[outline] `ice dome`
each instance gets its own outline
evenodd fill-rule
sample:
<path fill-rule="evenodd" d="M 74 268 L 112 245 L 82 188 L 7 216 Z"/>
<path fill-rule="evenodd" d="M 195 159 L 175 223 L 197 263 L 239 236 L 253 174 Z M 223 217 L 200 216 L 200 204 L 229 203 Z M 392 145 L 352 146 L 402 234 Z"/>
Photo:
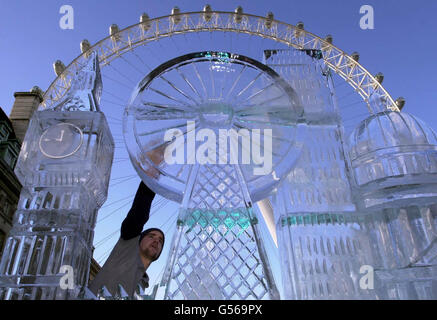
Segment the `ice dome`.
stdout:
<path fill-rule="evenodd" d="M 384 111 L 371 116 L 360 123 L 349 138 L 348 152 L 351 165 L 355 198 L 366 208 L 377 206 L 386 206 L 391 207 L 393 201 L 408 203 L 412 201 L 420 203 L 436 196 L 437 168 L 437 137 L 434 131 L 422 121 L 409 114 L 393 111 Z"/>
<path fill-rule="evenodd" d="M 435 132 L 427 125 L 422 121 L 407 113 L 392 111 L 384 111 L 369 117 L 361 122 L 358 126 L 352 133 L 349 138 L 349 153 L 351 160 L 356 159 L 378 150 L 395 147 L 418 145 L 429 146 L 437 146 L 437 137 Z"/>

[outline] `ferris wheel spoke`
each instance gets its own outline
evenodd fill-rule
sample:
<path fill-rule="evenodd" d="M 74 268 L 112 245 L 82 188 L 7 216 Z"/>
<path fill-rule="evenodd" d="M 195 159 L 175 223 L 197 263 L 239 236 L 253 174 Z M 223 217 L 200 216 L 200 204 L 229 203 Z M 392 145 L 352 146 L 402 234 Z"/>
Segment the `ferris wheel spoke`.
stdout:
<path fill-rule="evenodd" d="M 122 73 L 111 64 L 108 64 L 109 68 L 110 67 L 117 73 L 124 78 L 133 85 L 135 86 L 137 84 L 134 82 L 128 77 Z"/>
<path fill-rule="evenodd" d="M 142 76 L 144 76 L 144 72 L 140 71 L 142 69 L 140 68 L 139 68 L 122 56 L 119 57 L 133 69 L 137 72 Z"/>
<path fill-rule="evenodd" d="M 242 152 L 246 151 L 246 152 L 250 153 L 252 146 L 254 146 L 261 147 L 261 143 L 255 142 L 257 141 L 252 139 L 254 138 L 251 139 L 251 144 L 250 148 L 245 148 L 245 144 L 241 144 L 242 148 Z M 283 155 L 278 154 L 277 152 L 270 148 L 265 149 L 267 148 L 266 147 L 263 143 L 264 148 L 264 152 L 268 152 L 277 157 L 281 157 Z M 272 138 L 273 139 L 271 140 L 276 139 L 276 137 L 265 134 L 266 133 L 260 130 L 260 142 L 262 137 L 267 136 Z M 233 127 L 237 129 L 241 129 L 243 127 L 240 127 L 235 124 L 233 124 Z M 278 140 L 290 142 L 290 141 L 283 139 L 278 139 Z"/>
<path fill-rule="evenodd" d="M 284 127 L 289 125 L 289 122 L 285 121 L 281 122 L 274 121 L 268 120 L 270 121 L 251 119 L 245 119 L 240 117 L 234 121 L 237 121 L 242 124 L 259 124 L 273 126 L 277 126 Z"/>
<path fill-rule="evenodd" d="M 118 103 L 102 98 L 101 101 L 102 102 L 108 103 L 114 105 L 119 106 L 124 108 L 125 107 L 127 106 L 120 103 Z"/>
<path fill-rule="evenodd" d="M 168 130 L 181 128 L 186 127 L 186 122 L 183 123 L 179 125 L 176 125 L 172 124 L 171 126 L 167 127 L 167 126 L 159 128 L 159 129 L 138 133 L 138 136 L 143 136 L 152 135 L 158 133 L 165 132 Z"/>
<path fill-rule="evenodd" d="M 149 69 L 149 71 L 152 71 L 152 68 L 147 64 L 146 64 L 142 58 L 132 50 L 130 50 L 130 53 L 134 55 L 141 63 Z"/>
<path fill-rule="evenodd" d="M 266 111 L 261 109 L 257 112 L 255 109 L 253 112 L 241 113 L 237 114 L 238 119 L 244 122 L 256 122 L 268 124 L 275 124 L 284 126 L 288 126 L 293 125 L 297 122 L 297 118 L 289 116 L 292 114 L 289 109 L 275 110 L 270 110 Z"/>
<path fill-rule="evenodd" d="M 113 164 L 115 164 L 128 161 L 130 159 L 127 158 L 125 159 L 117 160 L 113 159 L 116 161 L 113 161 Z"/>
<path fill-rule="evenodd" d="M 262 74 L 262 72 L 259 72 L 257 76 L 244 88 L 234 97 L 234 100 L 239 97 L 253 85 L 256 81 Z"/>
<path fill-rule="evenodd" d="M 355 93 L 356 93 L 355 91 L 351 91 L 349 92 L 343 96 L 336 99 L 339 101 L 344 99 L 350 96 Z"/>
<path fill-rule="evenodd" d="M 104 90 L 101 91 L 104 93 L 110 95 L 110 96 L 119 100 L 123 102 L 125 102 L 125 99 L 118 96 L 108 91 Z"/>
<path fill-rule="evenodd" d="M 367 111 L 366 113 L 362 113 L 355 116 L 343 119 L 344 124 L 346 122 L 347 122 L 368 116 L 369 113 Z"/>
<path fill-rule="evenodd" d="M 264 92 L 269 89 L 275 86 L 275 85 L 276 84 L 272 83 L 268 85 L 254 93 L 242 101 L 239 101 L 239 105 L 240 103 L 243 104 L 245 102 L 250 100 Z"/>
<path fill-rule="evenodd" d="M 133 88 L 131 87 L 130 87 L 120 81 L 119 81 L 108 76 L 104 74 L 103 73 L 103 78 L 108 79 L 116 83 L 117 83 L 122 86 L 130 90 Z"/>
<path fill-rule="evenodd" d="M 240 119 L 236 119 L 234 123 L 234 126 L 239 129 L 252 129 L 250 130 L 257 129 L 261 129 L 259 128 L 253 128 L 253 126 L 257 123 L 261 124 L 266 125 L 266 122 L 260 121 L 248 121 L 250 122 L 241 121 Z M 293 143 L 293 139 L 288 139 L 281 136 L 275 135 L 271 135 L 272 139 L 289 143 Z M 276 128 L 277 126 L 280 131 L 284 131 L 284 125 L 280 124 L 272 124 L 268 123 L 269 127 L 273 126 L 272 131 L 273 133 L 275 130 L 275 126 Z M 264 131 L 263 133 L 261 134 L 266 135 Z"/>
<path fill-rule="evenodd" d="M 182 105 L 188 106 L 190 105 L 186 103 L 162 92 L 162 91 L 149 87 L 148 89 L 156 93 L 169 99 L 179 103 Z"/>
<path fill-rule="evenodd" d="M 228 99 L 230 94 L 232 93 L 240 79 L 243 73 L 246 68 L 246 65 L 244 65 L 239 74 L 235 80 L 231 88 L 228 92 L 228 93 L 225 98 L 226 99 Z"/>
<path fill-rule="evenodd" d="M 193 111 L 190 105 L 189 107 L 183 105 L 177 104 L 178 105 L 170 104 L 165 104 L 157 102 L 147 101 L 142 103 L 143 105 L 152 107 L 158 109 L 163 109 L 175 111 L 180 112 L 185 112 L 189 114 L 191 114 Z"/>
<path fill-rule="evenodd" d="M 341 109 L 347 109 L 354 106 L 361 104 L 363 104 L 363 101 L 361 100 L 359 101 L 357 101 L 346 105 L 342 105 L 338 107 Z"/>
<path fill-rule="evenodd" d="M 283 92 L 281 95 L 271 98 L 261 102 L 259 102 L 255 104 L 247 104 L 242 107 L 260 107 L 264 108 L 269 107 L 268 104 L 279 99 L 286 96 L 285 95 Z M 236 112 L 239 112 L 245 110 L 249 110 L 247 109 L 243 109 L 241 110 L 236 110 Z"/>
<path fill-rule="evenodd" d="M 195 64 L 193 63 L 194 64 L 190 64 L 192 65 L 196 75 L 200 82 L 204 91 L 205 95 L 205 100 L 207 96 L 208 98 L 208 96 L 205 84 L 204 83 L 201 76 L 200 75 L 197 68 Z"/>
<path fill-rule="evenodd" d="M 181 72 L 179 68 L 176 68 L 176 70 L 178 73 L 182 78 L 188 85 L 194 93 L 198 96 L 200 100 L 204 100 L 203 99 L 200 94 L 194 86 L 188 79 L 182 71 Z"/>
<path fill-rule="evenodd" d="M 140 121 L 145 120 L 175 120 L 179 119 L 180 120 L 189 121 L 193 119 L 196 115 L 194 114 L 188 114 L 185 112 L 179 112 L 170 108 L 166 110 L 157 111 L 153 110 L 146 110 L 143 112 L 139 112 L 135 115 L 135 119 Z"/>
<path fill-rule="evenodd" d="M 163 76 L 161 74 L 160 78 L 164 80 L 166 82 L 175 90 L 189 100 L 190 100 L 196 104 L 198 103 L 197 101 L 192 98 L 192 97 L 187 94 L 182 90 L 180 89 L 174 84 Z"/>
<path fill-rule="evenodd" d="M 212 92 L 212 97 L 215 97 L 215 84 L 212 65 L 212 59 L 210 62 L 210 68 L 209 68 L 211 80 Z"/>

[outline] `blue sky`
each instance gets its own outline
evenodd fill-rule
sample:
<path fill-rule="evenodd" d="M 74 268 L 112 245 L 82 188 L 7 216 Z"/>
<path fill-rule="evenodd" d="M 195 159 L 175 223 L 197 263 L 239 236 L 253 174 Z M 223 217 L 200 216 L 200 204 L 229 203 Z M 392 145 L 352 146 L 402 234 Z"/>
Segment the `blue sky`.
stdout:
<path fill-rule="evenodd" d="M 107 36 L 109 26 L 114 23 L 123 28 L 137 23 L 141 14 L 146 11 L 151 18 L 167 15 L 175 5 L 183 12 L 200 11 L 205 4 L 210 4 L 214 10 L 232 11 L 240 4 L 247 13 L 263 16 L 271 10 L 278 20 L 292 24 L 303 21 L 306 30 L 323 37 L 328 34 L 333 34 L 335 46 L 349 53 L 357 51 L 361 54 L 360 63 L 373 74 L 383 72 L 385 76 L 383 85 L 394 98 L 402 96 L 407 100 L 404 110 L 420 118 L 437 131 L 437 65 L 435 58 L 437 51 L 437 0 L 418 0 L 414 1 L 398 0 L 313 0 L 301 1 L 281 0 L 201 1 L 155 0 L 151 1 L 139 0 L 42 0 L 38 1 L 24 0 L 0 0 L 0 46 L 2 50 L 0 62 L 0 105 L 9 115 L 13 102 L 13 92 L 26 91 L 36 85 L 46 90 L 55 77 L 52 65 L 58 58 L 67 65 L 80 54 L 79 43 L 86 38 L 92 44 Z M 124 198 L 126 199 L 100 212 L 99 218 L 105 217 L 106 225 L 97 223 L 95 243 L 116 231 L 128 208 L 129 198 L 135 192 L 139 179 L 128 180 L 121 190 L 115 189 L 105 205 Z M 375 13 L 375 30 L 363 30 L 359 27 L 360 7 L 365 4 L 372 5 Z M 74 30 L 63 30 L 59 27 L 60 7 L 67 4 L 74 8 Z M 161 208 L 157 204 L 157 214 L 150 222 L 158 227 L 168 222 L 171 214 L 178 207 L 170 202 Z M 96 249 L 95 257 L 103 257 L 118 239 L 115 235 Z M 160 273 L 164 262 L 162 257 L 151 272 L 152 279 Z M 122 172 L 112 172 L 113 177 L 123 178 Z M 166 250 L 172 238 L 167 237 Z M 270 242 L 267 247 L 273 249 Z M 191 51 L 188 44 L 186 50 Z"/>
<path fill-rule="evenodd" d="M 13 91 L 25 91 L 36 85 L 45 90 L 55 77 L 52 68 L 52 63 L 59 58 L 67 64 L 80 54 L 79 42 L 86 37 L 92 44 L 107 36 L 109 24 L 116 23 L 122 28 L 137 23 L 141 12 L 147 12 L 151 18 L 168 14 L 176 4 L 183 11 L 199 11 L 207 2 L 216 10 L 230 11 L 240 4 L 246 12 L 264 16 L 268 11 L 272 11 L 277 19 L 293 24 L 304 20 L 306 29 L 318 35 L 333 34 L 335 45 L 347 52 L 358 51 L 361 55 L 360 62 L 373 74 L 382 71 L 385 75 L 384 85 L 393 97 L 404 96 L 407 101 L 406 109 L 421 118 L 425 119 L 433 128 L 437 128 L 437 119 L 430 114 L 435 108 L 437 93 L 435 89 L 437 82 L 437 66 L 433 57 L 437 47 L 436 33 L 437 25 L 435 17 L 437 10 L 437 1 L 433 0 L 402 1 L 390 0 L 366 1 L 362 0 L 298 1 L 215 1 L 175 1 L 162 0 L 158 1 L 133 0 L 123 1 L 101 0 L 74 1 L 60 0 L 47 0 L 41 1 L 19 0 L 11 1 L 1 0 L 0 23 L 0 44 L 3 50 L 0 62 L 0 105 L 8 114 L 13 102 Z M 71 4 L 75 10 L 75 30 L 62 30 L 59 26 L 59 8 L 65 4 Z M 375 12 L 375 30 L 361 30 L 358 25 L 360 17 L 359 8 L 364 4 L 373 5 Z"/>

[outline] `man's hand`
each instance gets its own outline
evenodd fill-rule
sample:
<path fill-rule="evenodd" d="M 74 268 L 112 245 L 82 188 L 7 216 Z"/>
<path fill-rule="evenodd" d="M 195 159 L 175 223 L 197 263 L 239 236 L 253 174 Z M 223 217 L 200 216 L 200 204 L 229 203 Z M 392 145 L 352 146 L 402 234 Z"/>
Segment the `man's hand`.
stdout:
<path fill-rule="evenodd" d="M 157 167 L 163 162 L 164 158 L 164 152 L 167 145 L 164 142 L 163 144 L 156 148 L 152 150 L 145 153 L 145 154 L 149 160 L 153 162 L 153 164 Z M 160 174 L 159 170 L 152 166 L 150 166 L 145 172 L 148 176 L 156 179 L 158 178 Z M 157 144 L 159 142 L 157 141 L 153 141 L 152 140 L 151 145 Z M 148 161 L 143 161 L 146 159 L 140 159 L 144 163 Z"/>

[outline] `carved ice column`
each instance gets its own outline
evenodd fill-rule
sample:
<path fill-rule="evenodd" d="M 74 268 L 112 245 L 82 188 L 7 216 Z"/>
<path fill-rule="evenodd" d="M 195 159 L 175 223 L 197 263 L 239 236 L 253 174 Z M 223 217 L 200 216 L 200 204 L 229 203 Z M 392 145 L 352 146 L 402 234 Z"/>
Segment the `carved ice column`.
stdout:
<path fill-rule="evenodd" d="M 335 94 L 330 85 L 330 79 L 325 74 L 326 67 L 317 51 L 301 51 L 292 49 L 267 51 L 266 64 L 277 70 L 297 92 L 304 106 L 306 117 L 309 121 L 307 134 L 301 142 L 303 144 L 302 153 L 295 166 L 282 182 L 272 200 L 277 230 L 285 299 L 375 299 L 375 290 L 362 289 L 359 282 L 362 276 L 359 271 L 363 265 L 375 265 L 372 244 L 369 237 L 369 219 L 359 215 L 353 202 L 345 158 L 343 143 L 342 125 L 335 103 Z"/>
<path fill-rule="evenodd" d="M 275 299 L 279 298 L 258 228 L 259 224 L 252 207 L 253 202 L 265 198 L 282 177 L 290 171 L 300 153 L 301 145 L 295 143 L 295 137 L 304 135 L 306 126 L 303 109 L 293 89 L 272 69 L 253 59 L 235 53 L 206 51 L 191 53 L 168 61 L 155 69 L 139 83 L 125 112 L 124 125 L 124 135 L 133 166 L 144 181 L 159 194 L 181 203 L 178 219 L 176 235 L 172 242 L 168 262 L 159 293 L 166 299 Z M 157 161 L 149 155 L 163 148 L 165 161 Z M 262 148 L 265 163 L 261 158 Z"/>
<path fill-rule="evenodd" d="M 258 228 L 258 221 L 253 211 L 245 183 L 237 167 L 233 165 L 215 165 L 209 166 L 201 165 L 194 169 L 190 176 L 191 183 L 187 186 L 187 190 L 178 219 L 178 226 L 175 238 L 173 239 L 167 271 L 163 278 L 166 285 L 165 299 L 216 299 L 220 300 L 236 299 L 240 300 L 253 299 L 280 299 L 270 268 Z"/>
<path fill-rule="evenodd" d="M 114 144 L 105 116 L 99 110 L 99 106 L 102 84 L 97 54 L 94 52 L 83 67 L 78 71 L 67 94 L 53 109 L 35 112 L 24 140 L 15 172 L 23 186 L 13 224 L 0 265 L 0 299 L 70 299 L 76 297 L 80 288 L 87 283 L 90 262 L 92 255 L 92 245 L 97 212 L 106 199 L 110 173 L 113 158 Z M 60 287 L 61 278 L 65 275 L 71 275 L 68 280 L 65 276 Z"/>

